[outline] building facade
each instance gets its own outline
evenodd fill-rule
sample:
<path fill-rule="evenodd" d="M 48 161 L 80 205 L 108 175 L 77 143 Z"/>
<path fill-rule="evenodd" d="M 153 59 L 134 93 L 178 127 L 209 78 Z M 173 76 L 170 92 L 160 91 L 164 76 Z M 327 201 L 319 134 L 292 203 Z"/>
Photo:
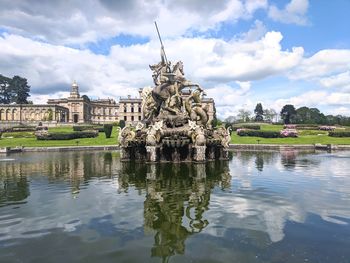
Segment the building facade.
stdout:
<path fill-rule="evenodd" d="M 9 123 L 32 123 L 47 122 L 47 124 L 55 124 L 72 123 L 83 124 L 85 123 L 100 124 L 117 122 L 123 119 L 126 124 L 130 124 L 134 125 L 138 122 L 142 120 L 141 93 L 142 90 L 139 90 L 139 96 L 133 98 L 130 96 L 120 99 L 118 104 L 115 100 L 110 98 L 104 99 L 91 100 L 87 95 L 80 96 L 78 84 L 74 82 L 71 87 L 70 95 L 66 98 L 54 99 L 49 99 L 46 104 L 0 104 L 0 124 Z M 208 108 L 209 121 L 213 120 L 215 112 L 215 106 L 213 98 L 203 98 L 202 103 Z M 183 97 L 186 98 L 187 94 L 183 94 Z"/>

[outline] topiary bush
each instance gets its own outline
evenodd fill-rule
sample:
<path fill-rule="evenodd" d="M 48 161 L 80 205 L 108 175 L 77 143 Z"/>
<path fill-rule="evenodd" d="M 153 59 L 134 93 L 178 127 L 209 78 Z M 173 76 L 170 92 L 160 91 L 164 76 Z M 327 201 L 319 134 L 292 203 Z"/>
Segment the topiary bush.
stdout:
<path fill-rule="evenodd" d="M 87 125 L 83 126 L 84 125 L 79 125 L 77 126 L 73 126 L 73 131 L 82 131 L 91 130 L 95 130 L 99 132 L 104 132 L 104 127 L 102 126 Z"/>
<path fill-rule="evenodd" d="M 238 129 L 237 131 L 237 135 L 242 136 L 260 137 L 265 138 L 280 138 L 281 136 L 280 132 L 276 131 L 268 131 L 254 130 L 242 129 Z"/>
<path fill-rule="evenodd" d="M 340 132 L 336 132 L 332 131 L 327 134 L 331 137 L 350 137 L 350 132 L 348 131 Z"/>
<path fill-rule="evenodd" d="M 104 124 L 103 129 L 104 127 L 104 131 L 106 138 L 110 138 L 111 136 L 112 131 L 113 127 L 113 125 L 111 124 Z"/>
<path fill-rule="evenodd" d="M 59 132 L 54 133 L 42 132 L 42 131 L 35 133 L 37 140 L 68 140 L 82 138 L 94 138 L 98 136 L 98 131 L 92 130 L 94 131 L 82 131 L 67 133 L 57 133 Z"/>
<path fill-rule="evenodd" d="M 124 120 L 120 120 L 119 122 L 119 126 L 122 130 L 124 128 L 126 124 Z"/>
<path fill-rule="evenodd" d="M 260 130 L 261 128 L 261 126 L 259 125 L 245 124 L 241 124 L 243 125 L 239 125 L 235 126 L 237 125 L 232 126 L 232 130 L 235 131 L 239 129 L 245 129 L 256 130 Z"/>

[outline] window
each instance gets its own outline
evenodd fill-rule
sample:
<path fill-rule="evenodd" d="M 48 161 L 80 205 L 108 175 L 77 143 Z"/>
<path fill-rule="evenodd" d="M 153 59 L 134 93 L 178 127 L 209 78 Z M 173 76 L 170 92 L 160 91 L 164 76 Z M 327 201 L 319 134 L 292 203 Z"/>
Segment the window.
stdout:
<path fill-rule="evenodd" d="M 134 121 L 134 116 L 131 116 L 131 121 Z"/>
<path fill-rule="evenodd" d="M 134 108 L 132 106 L 131 111 L 132 112 L 134 112 Z"/>
<path fill-rule="evenodd" d="M 127 112 L 127 108 L 125 104 L 124 107 L 124 112 Z"/>
<path fill-rule="evenodd" d="M 138 110 L 138 112 L 141 112 L 141 107 L 139 107 Z"/>
<path fill-rule="evenodd" d="M 141 121 L 141 116 L 138 117 L 139 121 Z"/>
<path fill-rule="evenodd" d="M 127 121 L 127 116 L 124 116 L 124 121 Z"/>

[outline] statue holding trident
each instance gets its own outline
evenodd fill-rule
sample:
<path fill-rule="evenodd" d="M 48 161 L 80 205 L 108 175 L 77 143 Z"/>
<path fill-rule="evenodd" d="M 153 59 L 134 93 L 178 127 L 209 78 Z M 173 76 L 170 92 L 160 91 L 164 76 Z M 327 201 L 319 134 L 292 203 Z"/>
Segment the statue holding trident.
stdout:
<path fill-rule="evenodd" d="M 180 92 L 183 88 L 188 87 L 196 87 L 199 91 L 203 91 L 199 84 L 193 83 L 189 81 L 184 77 L 183 64 L 181 61 L 177 62 L 172 68 L 171 62 L 167 58 L 162 40 L 159 31 L 156 21 L 155 24 L 156 30 L 160 41 L 161 47 L 161 61 L 157 64 L 149 66 L 153 72 L 152 76 L 155 86 L 152 92 L 152 96 L 156 103 L 158 111 L 159 112 L 162 107 L 173 95 L 180 96 Z"/>

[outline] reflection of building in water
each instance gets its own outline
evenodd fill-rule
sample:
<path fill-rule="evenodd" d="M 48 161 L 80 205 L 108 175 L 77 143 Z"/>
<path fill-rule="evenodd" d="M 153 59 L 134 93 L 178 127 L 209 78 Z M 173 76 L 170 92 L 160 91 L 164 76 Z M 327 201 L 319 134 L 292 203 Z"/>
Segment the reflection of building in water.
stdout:
<path fill-rule="evenodd" d="M 208 209 L 211 191 L 216 186 L 224 188 L 230 185 L 230 178 L 227 162 L 213 163 L 205 164 L 184 164 L 174 165 L 170 164 L 154 165 L 139 165 L 135 167 L 133 163 L 122 163 L 123 171 L 124 176 L 120 177 L 120 186 L 127 187 L 130 183 L 135 184 L 136 188 L 145 186 L 146 190 L 146 199 L 144 203 L 144 227 L 146 233 L 154 233 L 154 242 L 151 255 L 167 259 L 171 256 L 177 254 L 183 254 L 185 251 L 185 242 L 188 237 L 195 233 L 201 232 L 209 223 L 204 214 Z"/>
<path fill-rule="evenodd" d="M 97 152 L 81 154 L 80 152 L 68 152 L 64 154 L 60 153 L 42 154 L 37 154 L 35 159 L 33 159 L 27 162 L 16 162 L 14 158 L 13 161 L 0 162 L 0 188 L 1 196 L 0 203 L 8 201 L 18 201 L 23 200 L 29 196 L 29 191 L 28 176 L 47 175 L 49 181 L 65 181 L 70 183 L 73 192 L 77 193 L 80 187 L 80 184 L 92 177 L 109 176 L 116 173 L 119 168 L 119 159 L 112 157 L 117 153 L 103 152 Z"/>

